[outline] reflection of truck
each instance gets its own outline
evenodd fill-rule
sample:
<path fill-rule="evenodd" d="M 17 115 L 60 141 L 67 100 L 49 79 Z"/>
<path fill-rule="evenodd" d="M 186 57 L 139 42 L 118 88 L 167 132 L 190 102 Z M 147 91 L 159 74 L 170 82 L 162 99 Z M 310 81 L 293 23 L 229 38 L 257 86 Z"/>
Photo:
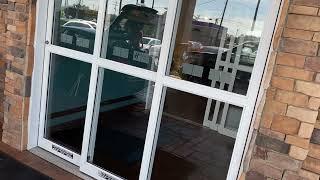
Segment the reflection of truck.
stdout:
<path fill-rule="evenodd" d="M 88 91 L 86 90 L 89 86 L 90 73 L 88 73 L 90 68 L 89 64 L 72 60 L 60 57 L 55 60 L 59 62 L 60 68 L 56 68 L 54 73 L 60 76 L 50 75 L 55 77 L 54 86 L 55 86 L 54 97 L 60 97 L 54 99 L 54 102 L 50 108 L 51 112 L 51 118 L 55 120 L 51 122 L 51 126 L 55 126 L 64 125 L 64 123 L 78 120 L 85 117 L 85 113 L 87 100 L 87 95 Z M 140 48 L 139 43 L 135 44 L 137 40 L 141 41 L 143 36 L 139 36 L 139 32 L 144 25 L 152 25 L 153 16 L 158 12 L 150 8 L 132 5 L 127 5 L 123 7 L 120 15 L 114 20 L 108 29 L 105 29 L 105 35 L 109 37 L 103 39 L 108 41 L 108 48 L 104 47 L 101 48 L 109 51 L 103 54 L 103 49 L 101 56 L 105 58 L 133 65 L 132 60 L 132 55 L 133 51 L 137 51 L 144 52 Z M 107 70 L 105 70 L 104 75 L 103 91 L 101 95 L 101 112 L 130 105 L 138 102 L 146 103 L 147 99 L 149 83 L 145 80 Z M 68 26 L 66 25 L 59 28 L 60 36 L 58 45 L 71 49 L 89 53 L 93 53 L 96 30 L 93 28 L 88 28 L 73 26 Z M 113 49 L 115 47 L 125 48 L 129 50 L 128 58 L 123 58 L 115 57 Z M 137 63 L 138 67 L 145 68 L 145 65 Z M 66 69 L 72 69 L 68 72 L 65 72 Z M 78 87 L 76 91 L 73 87 Z M 79 87 L 83 90 L 78 90 Z M 66 102 L 67 99 L 71 101 Z"/>
<path fill-rule="evenodd" d="M 145 39 L 143 38 L 145 29 L 153 29 L 149 27 L 155 26 L 156 21 L 157 17 L 157 11 L 151 8 L 129 4 L 123 7 L 119 16 L 112 22 L 104 39 L 106 39 L 109 41 L 102 48 L 102 56 L 109 59 L 127 64 L 133 65 L 142 68 L 147 69 L 151 69 L 151 56 L 150 58 L 146 52 L 145 54 L 144 43 Z"/>

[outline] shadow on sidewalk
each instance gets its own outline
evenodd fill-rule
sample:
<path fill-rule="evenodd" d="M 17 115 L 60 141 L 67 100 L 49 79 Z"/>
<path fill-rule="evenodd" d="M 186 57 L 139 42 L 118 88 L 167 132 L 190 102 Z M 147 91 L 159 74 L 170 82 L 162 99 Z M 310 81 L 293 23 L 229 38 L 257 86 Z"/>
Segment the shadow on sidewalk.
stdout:
<path fill-rule="evenodd" d="M 49 177 L 25 165 L 19 162 L 2 152 L 0 152 L 0 179 L 20 180 L 50 180 L 53 179 Z"/>

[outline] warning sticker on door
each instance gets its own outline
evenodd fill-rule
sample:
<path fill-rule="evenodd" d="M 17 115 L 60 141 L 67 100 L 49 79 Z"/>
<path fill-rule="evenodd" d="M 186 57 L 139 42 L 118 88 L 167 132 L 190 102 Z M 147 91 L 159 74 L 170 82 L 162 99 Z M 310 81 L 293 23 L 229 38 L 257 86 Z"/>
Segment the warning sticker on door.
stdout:
<path fill-rule="evenodd" d="M 149 54 L 141 52 L 135 51 L 134 50 L 133 56 L 133 60 L 139 62 L 147 64 L 149 64 L 150 58 Z"/>
<path fill-rule="evenodd" d="M 120 47 L 115 47 L 117 46 L 113 47 L 113 55 L 118 57 L 125 58 L 127 59 L 129 54 L 129 49 L 122 48 Z"/>
<path fill-rule="evenodd" d="M 87 39 L 82 38 L 78 37 L 76 41 L 76 45 L 80 47 L 89 48 L 90 44 L 90 41 Z"/>
<path fill-rule="evenodd" d="M 68 44 L 72 44 L 73 38 L 74 37 L 66 34 L 61 34 L 61 42 Z"/>

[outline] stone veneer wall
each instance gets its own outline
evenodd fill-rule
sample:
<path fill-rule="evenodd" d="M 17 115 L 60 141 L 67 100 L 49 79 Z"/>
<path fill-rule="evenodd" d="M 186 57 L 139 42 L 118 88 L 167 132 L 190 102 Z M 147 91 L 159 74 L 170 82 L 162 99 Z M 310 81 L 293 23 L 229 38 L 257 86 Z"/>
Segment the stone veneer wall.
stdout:
<path fill-rule="evenodd" d="M 3 117 L 4 115 L 3 108 L 4 94 L 4 90 L 5 72 L 5 62 L 6 48 L 5 44 L 6 38 L 5 32 L 6 34 L 6 14 L 7 4 L 7 0 L 0 0 L 0 138 L 2 135 Z"/>
<path fill-rule="evenodd" d="M 270 55 L 266 74 L 264 78 L 264 95 L 258 109 L 253 136 L 244 164 L 244 172 L 240 178 L 248 180 L 271 179 L 296 180 L 305 179 L 319 180 L 320 170 L 320 120 L 319 116 L 320 98 L 320 52 L 319 48 L 320 38 L 320 0 L 284 0 L 282 9 L 275 34 L 273 40 L 273 50 Z"/>
<path fill-rule="evenodd" d="M 3 121 L 2 141 L 17 149 L 21 150 L 26 149 L 27 141 L 27 132 L 30 90 L 31 78 L 33 63 L 33 52 L 35 9 L 35 0 L 0 0 L 0 101 L 3 102 L 0 106 L 0 125 Z"/>

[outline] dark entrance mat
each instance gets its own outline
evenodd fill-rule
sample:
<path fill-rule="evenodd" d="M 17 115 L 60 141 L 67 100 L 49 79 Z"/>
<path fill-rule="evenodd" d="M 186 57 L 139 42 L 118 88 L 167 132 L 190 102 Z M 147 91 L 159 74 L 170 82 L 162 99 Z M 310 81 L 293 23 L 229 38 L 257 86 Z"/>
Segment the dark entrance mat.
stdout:
<path fill-rule="evenodd" d="M 0 152 L 0 179 L 21 180 L 50 180 L 53 179 L 21 163 L 10 157 L 2 152 Z"/>

